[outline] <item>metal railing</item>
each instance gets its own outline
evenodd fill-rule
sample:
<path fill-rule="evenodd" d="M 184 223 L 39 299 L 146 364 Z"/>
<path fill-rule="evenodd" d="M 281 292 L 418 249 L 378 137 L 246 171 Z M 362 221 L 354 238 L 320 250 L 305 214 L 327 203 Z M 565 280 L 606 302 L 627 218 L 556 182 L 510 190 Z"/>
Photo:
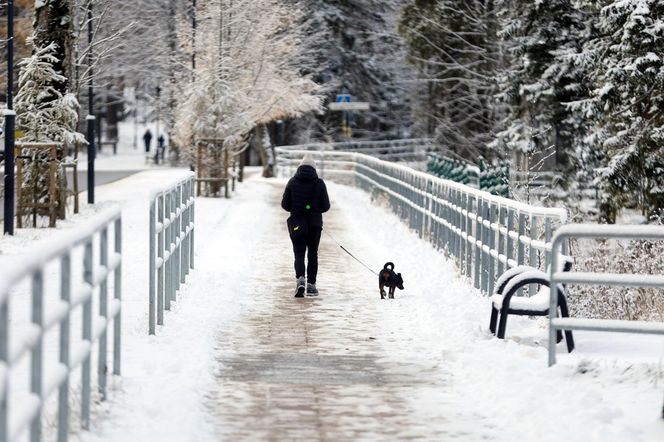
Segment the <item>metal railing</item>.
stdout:
<path fill-rule="evenodd" d="M 570 238 L 622 239 L 643 240 L 664 240 L 664 227 L 660 226 L 634 225 L 612 225 L 579 224 L 564 226 L 557 231 L 552 242 L 552 264 L 550 272 L 551 288 L 558 284 L 576 284 L 610 286 L 664 288 L 664 275 L 627 274 L 578 272 L 565 272 L 555 271 L 561 250 L 568 242 Z M 650 334 L 664 334 L 664 323 L 658 322 L 577 318 L 556 318 L 557 298 L 553 289 L 551 295 L 549 313 L 549 366 L 556 364 L 556 330 L 576 330 Z"/>
<path fill-rule="evenodd" d="M 177 294 L 194 264 L 195 176 L 193 172 L 188 172 L 163 189 L 154 193 L 151 198 L 149 215 L 149 334 L 156 334 L 156 325 L 164 325 L 164 310 L 170 310 L 171 303 L 177 299 Z"/>
<path fill-rule="evenodd" d="M 304 154 L 308 152 L 323 165 L 322 175 L 331 179 L 352 183 L 373 193 L 382 193 L 387 199 L 394 212 L 422 237 L 427 239 L 439 249 L 444 249 L 455 259 L 462 272 L 474 281 L 474 286 L 485 293 L 492 293 L 496 278 L 506 269 L 520 265 L 529 265 L 543 270 L 550 261 L 551 241 L 553 229 L 566 221 L 566 211 L 561 209 L 532 206 L 494 195 L 451 181 L 442 179 L 423 172 L 416 171 L 406 166 L 381 160 L 364 154 L 332 151 L 311 151 L 291 149 L 278 149 L 278 165 L 285 174 L 292 175 Z"/>
<path fill-rule="evenodd" d="M 103 401 L 106 397 L 108 354 L 107 331 L 113 321 L 112 373 L 119 376 L 121 365 L 121 274 L 122 222 L 119 208 L 104 212 L 84 225 L 76 226 L 76 231 L 50 243 L 2 269 L 0 273 L 0 442 L 16 441 L 29 427 L 30 441 L 35 442 L 42 440 L 42 412 L 48 398 L 57 390 L 58 396 L 57 440 L 63 442 L 68 440 L 70 414 L 70 373 L 80 368 L 81 376 L 81 427 L 88 430 L 90 421 L 93 345 L 97 345 L 97 392 Z M 29 392 L 26 397 L 13 396 L 14 377 L 23 377 L 23 372 L 17 368 L 29 357 Z M 59 331 L 57 362 L 45 359 L 44 355 L 46 334 L 57 327 Z M 23 323 L 10 313 L 11 302 L 26 303 L 30 302 L 30 319 Z M 80 319 L 82 332 L 79 340 L 72 336 L 73 317 Z M 58 298 L 45 301 L 47 287 L 59 286 Z M 113 274 L 113 298 L 109 300 L 109 280 Z M 46 269 L 59 262 L 60 266 L 55 275 Z M 113 245 L 109 255 L 109 230 L 113 232 Z M 97 313 L 93 313 L 93 303 L 99 308 Z M 30 293 L 19 293 L 22 287 Z M 30 283 L 29 290 L 23 287 Z"/>
<path fill-rule="evenodd" d="M 416 139 L 406 139 L 371 141 L 354 141 L 327 143 L 313 143 L 298 145 L 286 146 L 282 146 L 278 149 L 291 150 L 334 151 L 361 153 L 387 160 L 394 161 L 426 161 L 428 152 L 434 147 L 434 140 L 426 138 L 420 138 Z"/>

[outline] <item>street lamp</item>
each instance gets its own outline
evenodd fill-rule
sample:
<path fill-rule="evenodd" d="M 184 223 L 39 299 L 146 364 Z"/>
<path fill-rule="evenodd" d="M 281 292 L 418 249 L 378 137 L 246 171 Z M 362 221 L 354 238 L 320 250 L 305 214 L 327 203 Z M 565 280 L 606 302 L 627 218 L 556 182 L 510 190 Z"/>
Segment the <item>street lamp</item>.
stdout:
<path fill-rule="evenodd" d="M 10 235 L 14 235 L 15 197 L 15 175 L 14 171 L 15 163 L 14 151 L 15 139 L 15 118 L 16 114 L 13 110 L 13 62 L 14 30 L 14 4 L 13 0 L 7 0 L 7 80 L 7 108 L 4 113 L 5 121 L 5 147 L 4 170 L 4 232 Z"/>
<path fill-rule="evenodd" d="M 159 129 L 160 123 L 160 97 L 161 89 L 159 85 L 157 85 L 156 90 L 156 132 L 155 136 L 157 140 L 157 144 L 155 150 L 155 164 L 158 165 L 159 163 L 159 154 L 160 156 L 159 147 L 159 140 L 158 142 L 160 136 L 159 132 L 160 128 Z"/>
<path fill-rule="evenodd" d="M 95 178 L 94 163 L 96 154 L 95 137 L 95 126 L 94 105 L 93 72 L 92 43 L 93 37 L 92 16 L 92 0 L 88 2 L 87 14 L 88 24 L 88 54 L 87 54 L 89 69 L 88 96 L 88 115 L 86 116 L 87 130 L 87 139 L 88 145 L 87 149 L 88 163 L 87 178 L 88 204 L 94 204 L 95 200 L 94 189 L 95 191 Z"/>

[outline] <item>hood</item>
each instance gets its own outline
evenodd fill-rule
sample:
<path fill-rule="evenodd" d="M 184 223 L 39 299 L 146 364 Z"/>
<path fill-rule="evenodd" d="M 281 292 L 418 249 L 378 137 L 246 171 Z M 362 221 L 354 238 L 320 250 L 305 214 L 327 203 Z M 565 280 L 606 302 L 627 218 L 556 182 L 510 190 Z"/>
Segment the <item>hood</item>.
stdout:
<path fill-rule="evenodd" d="M 295 174 L 295 178 L 302 181 L 309 182 L 314 180 L 318 178 L 317 174 L 316 169 L 310 166 L 306 165 L 301 165 L 297 170 Z"/>

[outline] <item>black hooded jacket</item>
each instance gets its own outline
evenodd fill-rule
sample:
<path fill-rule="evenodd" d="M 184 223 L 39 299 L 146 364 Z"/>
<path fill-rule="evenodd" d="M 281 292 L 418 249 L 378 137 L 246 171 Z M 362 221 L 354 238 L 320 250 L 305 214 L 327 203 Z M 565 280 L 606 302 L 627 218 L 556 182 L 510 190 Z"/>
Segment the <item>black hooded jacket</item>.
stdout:
<path fill-rule="evenodd" d="M 285 189 L 281 204 L 282 208 L 291 214 L 290 219 L 299 222 L 307 221 L 308 226 L 322 228 L 322 213 L 327 212 L 330 208 L 330 204 L 326 186 L 323 180 L 318 177 L 315 168 L 305 165 L 298 168 L 293 178 L 290 179 Z"/>

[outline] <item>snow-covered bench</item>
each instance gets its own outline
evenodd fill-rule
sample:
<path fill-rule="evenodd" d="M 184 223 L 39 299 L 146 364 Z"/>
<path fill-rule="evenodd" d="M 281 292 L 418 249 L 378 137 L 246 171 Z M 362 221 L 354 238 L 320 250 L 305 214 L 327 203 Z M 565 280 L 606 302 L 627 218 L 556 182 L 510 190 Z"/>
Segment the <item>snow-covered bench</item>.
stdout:
<path fill-rule="evenodd" d="M 518 266 L 503 273 L 496 282 L 496 292 L 491 298 L 492 308 L 490 322 L 490 331 L 503 340 L 505 336 L 508 315 L 545 316 L 549 315 L 550 299 L 550 287 L 549 274 L 528 266 Z M 564 293 L 565 289 L 563 285 L 557 283 L 558 303 L 561 317 L 568 317 L 569 313 L 566 299 Z M 539 289 L 533 296 L 516 296 L 524 286 L 539 284 Z M 571 352 L 574 348 L 573 336 L 571 331 L 564 331 L 568 351 Z M 561 259 L 562 271 L 570 271 L 572 264 L 571 258 Z M 562 333 L 557 331 L 557 343 L 563 339 Z"/>

